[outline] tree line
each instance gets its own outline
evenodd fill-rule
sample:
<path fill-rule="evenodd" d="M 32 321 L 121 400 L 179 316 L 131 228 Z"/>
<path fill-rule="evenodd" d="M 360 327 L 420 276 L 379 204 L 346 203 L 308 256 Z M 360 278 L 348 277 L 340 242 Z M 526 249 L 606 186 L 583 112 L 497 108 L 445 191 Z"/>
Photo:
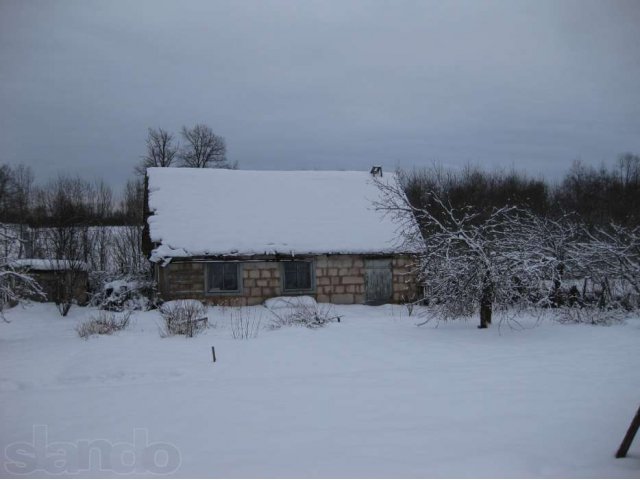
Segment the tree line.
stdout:
<path fill-rule="evenodd" d="M 640 224 L 640 156 L 628 153 L 622 155 L 610 166 L 602 165 L 598 168 L 576 161 L 558 183 L 552 183 L 539 178 L 532 178 L 520 172 L 499 170 L 487 171 L 477 167 L 468 166 L 459 171 L 447 170 L 437 166 L 401 172 L 403 187 L 412 205 L 427 208 L 433 203 L 432 192 L 456 209 L 471 206 L 477 213 L 507 206 L 525 207 L 538 215 L 551 218 L 558 218 L 570 213 L 576 215 L 583 222 L 591 226 L 604 225 L 613 222 L 620 225 L 633 226 Z"/>
<path fill-rule="evenodd" d="M 71 224 L 94 225 L 120 225 L 141 224 L 142 218 L 139 213 L 142 203 L 142 182 L 136 179 L 129 180 L 118 199 L 112 188 L 102 180 L 88 181 L 77 176 L 61 175 L 40 185 L 35 184 L 33 171 L 30 167 L 23 165 L 13 166 L 0 164 L 0 222 L 28 225 L 36 228 L 51 226 L 63 221 Z"/>
<path fill-rule="evenodd" d="M 457 172 L 436 168 L 399 172 L 394 183 L 378 182 L 383 197 L 376 207 L 395 217 L 399 224 L 404 246 L 415 253 L 415 267 L 424 288 L 422 295 L 413 300 L 429 304 L 431 313 L 442 319 L 460 318 L 479 313 L 481 329 L 490 326 L 494 312 L 511 313 L 530 308 L 560 308 L 567 321 L 606 322 L 616 312 L 640 307 L 640 157 L 625 153 L 613 167 L 592 168 L 576 162 L 560 183 L 551 185 L 515 172 L 487 172 L 473 167 Z"/>

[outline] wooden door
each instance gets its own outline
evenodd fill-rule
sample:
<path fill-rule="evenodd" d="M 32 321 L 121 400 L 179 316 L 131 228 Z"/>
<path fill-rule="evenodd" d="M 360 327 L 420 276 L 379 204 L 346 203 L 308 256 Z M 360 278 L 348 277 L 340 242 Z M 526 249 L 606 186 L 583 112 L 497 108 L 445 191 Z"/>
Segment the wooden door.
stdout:
<path fill-rule="evenodd" d="M 391 259 L 365 259 L 365 303 L 372 305 L 378 305 L 390 302 L 392 297 L 392 276 Z"/>

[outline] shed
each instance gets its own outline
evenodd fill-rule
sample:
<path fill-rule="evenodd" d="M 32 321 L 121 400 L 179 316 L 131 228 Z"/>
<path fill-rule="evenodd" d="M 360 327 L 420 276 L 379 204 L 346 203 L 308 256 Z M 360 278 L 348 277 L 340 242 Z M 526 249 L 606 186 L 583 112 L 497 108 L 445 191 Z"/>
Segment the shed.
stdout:
<path fill-rule="evenodd" d="M 416 295 L 416 279 L 412 269 L 412 252 L 403 247 L 397 233 L 397 225 L 374 207 L 381 194 L 375 182 L 394 181 L 394 176 L 377 171 L 375 179 L 373 173 L 348 171 L 252 171 L 217 169 L 150 168 L 147 172 L 147 239 L 149 259 L 153 262 L 160 292 L 164 299 L 197 298 L 210 303 L 257 304 L 268 298 L 281 295 L 311 295 L 319 301 L 344 304 L 401 302 Z"/>
<path fill-rule="evenodd" d="M 86 304 L 88 300 L 88 268 L 86 262 L 63 259 L 39 259 L 17 259 L 10 262 L 8 266 L 16 270 L 29 273 L 38 283 L 45 294 L 47 301 L 55 301 L 60 295 L 60 289 L 63 283 L 69 284 L 73 283 L 73 299 L 80 304 Z M 39 297 L 32 300 L 43 300 Z"/>

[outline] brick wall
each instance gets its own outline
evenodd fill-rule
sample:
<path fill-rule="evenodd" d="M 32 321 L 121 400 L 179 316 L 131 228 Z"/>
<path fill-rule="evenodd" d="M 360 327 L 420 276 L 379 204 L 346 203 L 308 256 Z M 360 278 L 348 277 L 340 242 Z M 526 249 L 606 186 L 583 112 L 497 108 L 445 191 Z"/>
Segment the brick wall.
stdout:
<path fill-rule="evenodd" d="M 242 262 L 242 294 L 205 294 L 205 263 L 197 261 L 174 261 L 164 268 L 158 267 L 158 280 L 160 291 L 164 299 L 195 298 L 209 303 L 235 305 L 256 305 L 271 297 L 282 295 L 281 262 L 266 260 L 262 261 L 249 260 Z M 315 290 L 310 294 L 320 302 L 328 302 L 338 304 L 360 304 L 365 302 L 365 257 L 358 255 L 323 255 L 314 257 L 315 263 Z M 415 278 L 410 271 L 411 260 L 405 256 L 397 256 L 392 259 L 393 302 L 399 303 L 415 294 L 416 290 Z"/>

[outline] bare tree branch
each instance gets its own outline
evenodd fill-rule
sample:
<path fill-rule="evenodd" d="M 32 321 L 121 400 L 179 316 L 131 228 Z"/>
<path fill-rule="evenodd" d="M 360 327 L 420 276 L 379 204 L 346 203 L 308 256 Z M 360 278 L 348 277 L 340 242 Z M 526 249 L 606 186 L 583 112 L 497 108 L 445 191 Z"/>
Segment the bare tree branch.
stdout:
<path fill-rule="evenodd" d="M 227 161 L 226 154 L 226 144 L 224 138 L 215 134 L 209 126 L 203 124 L 199 124 L 191 128 L 183 127 L 181 133 L 185 141 L 185 143 L 180 152 L 181 166 L 195 168 L 233 168 Z"/>
<path fill-rule="evenodd" d="M 144 176 L 148 167 L 170 167 L 174 162 L 178 153 L 179 146 L 174 143 L 174 136 L 161 128 L 155 129 L 149 127 L 146 142 L 146 153 L 142 158 L 141 163 L 135 167 L 135 172 L 139 175 Z"/>

